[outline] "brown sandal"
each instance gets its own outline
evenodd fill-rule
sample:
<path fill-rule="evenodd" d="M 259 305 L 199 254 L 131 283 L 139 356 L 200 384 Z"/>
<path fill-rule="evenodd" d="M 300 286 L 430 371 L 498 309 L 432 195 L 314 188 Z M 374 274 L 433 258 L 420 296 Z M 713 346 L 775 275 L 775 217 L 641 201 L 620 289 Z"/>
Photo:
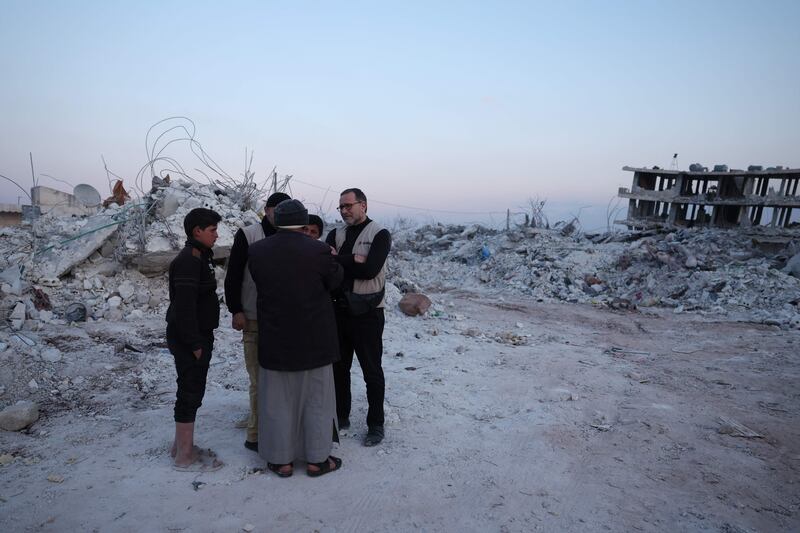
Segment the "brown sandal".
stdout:
<path fill-rule="evenodd" d="M 293 467 L 293 463 L 283 464 L 274 464 L 267 462 L 267 468 L 274 473 L 280 477 L 285 478 L 291 477 L 293 473 Z M 281 470 L 287 466 L 292 467 L 289 471 Z"/>
<path fill-rule="evenodd" d="M 318 477 L 328 473 L 332 472 L 341 468 L 342 464 L 342 460 L 339 458 L 333 456 L 329 456 L 327 460 L 319 463 L 309 463 L 309 466 L 315 466 L 319 469 L 315 471 L 307 470 L 307 475 L 311 477 Z M 331 467 L 331 460 L 335 464 Z"/>

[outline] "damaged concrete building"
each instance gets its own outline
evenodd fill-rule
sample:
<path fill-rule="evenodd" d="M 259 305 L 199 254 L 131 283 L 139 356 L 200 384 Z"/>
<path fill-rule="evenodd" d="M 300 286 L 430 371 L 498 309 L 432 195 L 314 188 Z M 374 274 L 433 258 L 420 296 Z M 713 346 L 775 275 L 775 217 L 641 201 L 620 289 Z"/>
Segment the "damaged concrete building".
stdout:
<path fill-rule="evenodd" d="M 640 168 L 625 166 L 624 171 L 633 172 L 632 189 L 620 188 L 618 196 L 629 199 L 627 219 L 615 221 L 632 229 L 644 229 L 663 225 L 731 227 L 767 225 L 771 227 L 784 228 L 797 224 L 797 210 L 792 217 L 793 210 L 800 209 L 800 197 L 797 192 L 800 181 L 800 169 L 771 168 L 764 170 L 757 166 L 752 166 L 747 170 L 728 170 L 726 165 L 717 165 L 712 172 L 697 164 L 690 166 L 690 171 Z"/>
<path fill-rule="evenodd" d="M 75 195 L 45 186 L 36 186 L 31 189 L 31 197 L 32 205 L 38 208 L 39 212 L 43 214 L 48 213 L 60 216 L 83 216 L 95 214 L 99 209 L 99 194 L 96 202 L 87 202 Z M 77 191 L 81 187 L 88 187 L 95 190 L 87 185 L 79 185 L 76 189 Z"/>

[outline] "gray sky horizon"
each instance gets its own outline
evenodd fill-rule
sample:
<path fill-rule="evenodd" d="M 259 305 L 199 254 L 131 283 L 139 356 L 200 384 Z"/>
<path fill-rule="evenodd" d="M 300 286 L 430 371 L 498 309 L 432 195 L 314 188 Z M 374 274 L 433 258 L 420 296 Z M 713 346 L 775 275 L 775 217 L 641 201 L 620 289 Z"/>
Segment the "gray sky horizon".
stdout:
<path fill-rule="evenodd" d="M 322 3 L 318 2 L 136 3 L 6 1 L 0 21 L 0 117 L 0 174 L 31 187 L 30 151 L 40 184 L 69 189 L 43 173 L 75 184 L 90 183 L 104 195 L 109 191 L 100 155 L 129 188 L 147 159 L 144 136 L 152 124 L 171 116 L 189 116 L 197 126 L 196 138 L 221 167 L 235 177 L 244 171 L 246 148 L 254 151 L 252 170 L 263 180 L 273 167 L 295 177 L 293 194 L 313 205 L 331 206 L 341 189 L 358 185 L 374 200 L 369 209 L 376 217 L 463 221 L 504 220 L 505 209 L 520 211 L 532 197 L 546 198 L 551 222 L 578 212 L 586 228 L 604 227 L 608 202 L 631 178 L 622 165 L 668 167 L 673 153 L 678 152 L 680 169 L 692 163 L 800 167 L 800 2 L 645 1 L 487 2 Z M 174 145 L 165 151 L 189 169 L 199 166 L 185 147 Z M 22 192 L 0 179 L 0 202 L 16 204 Z M 386 203 L 418 208 L 401 210 Z"/>

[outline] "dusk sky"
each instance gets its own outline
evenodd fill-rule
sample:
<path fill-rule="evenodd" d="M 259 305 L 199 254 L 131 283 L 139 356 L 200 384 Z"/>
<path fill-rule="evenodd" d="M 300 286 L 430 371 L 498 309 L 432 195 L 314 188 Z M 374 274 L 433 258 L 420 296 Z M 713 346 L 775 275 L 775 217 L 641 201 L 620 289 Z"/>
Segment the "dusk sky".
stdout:
<path fill-rule="evenodd" d="M 463 219 L 485 220 L 481 213 L 520 209 L 530 197 L 547 198 L 553 220 L 586 206 L 584 226 L 604 225 L 606 204 L 631 178 L 622 165 L 667 167 L 676 151 L 681 169 L 694 162 L 744 168 L 750 164 L 800 166 L 800 1 L 332 2 L 0 2 L 0 174 L 31 187 L 30 151 L 38 174 L 49 174 L 73 184 L 89 183 L 109 193 L 101 158 L 132 187 L 137 172 L 147 161 L 145 134 L 153 123 L 176 114 L 193 119 L 205 150 L 232 176 L 243 173 L 245 148 L 254 150 L 253 169 L 263 179 L 273 167 L 296 178 L 292 193 L 311 204 L 322 203 L 327 189 L 326 206 L 346 187 L 360 186 L 372 200 L 369 213 L 389 219 L 397 215 L 448 221 L 454 216 L 434 210 L 470 212 Z M 21 191 L 0 179 L 0 202 L 17 203 Z M 167 152 L 189 169 L 200 166 L 182 147 Z M 40 184 L 69 189 L 66 185 L 41 176 Z M 432 211 L 393 208 L 378 201 L 424 208 Z"/>

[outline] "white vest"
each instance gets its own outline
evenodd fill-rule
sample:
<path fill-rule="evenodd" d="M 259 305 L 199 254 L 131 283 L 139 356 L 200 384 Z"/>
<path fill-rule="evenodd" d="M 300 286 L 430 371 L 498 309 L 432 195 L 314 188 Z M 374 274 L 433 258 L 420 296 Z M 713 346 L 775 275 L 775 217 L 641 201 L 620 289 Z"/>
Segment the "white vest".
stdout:
<path fill-rule="evenodd" d="M 249 261 L 245 263 L 243 280 L 241 290 L 241 298 L 243 311 L 248 320 L 257 320 L 257 289 L 249 269 Z M 248 243 L 248 247 L 265 238 L 265 234 L 261 224 L 257 223 L 241 228 L 244 234 Z"/>
<path fill-rule="evenodd" d="M 352 253 L 356 255 L 368 256 L 375 235 L 383 229 L 377 222 L 371 221 L 361 232 L 354 243 Z M 366 280 L 354 279 L 353 293 L 358 294 L 370 294 L 379 292 L 384 289 L 385 285 L 386 271 L 386 262 L 384 262 L 379 273 L 374 278 Z M 337 252 L 340 250 L 346 239 L 346 227 L 341 227 L 336 229 L 335 239 Z M 383 308 L 385 304 L 385 295 L 377 307 Z"/>

